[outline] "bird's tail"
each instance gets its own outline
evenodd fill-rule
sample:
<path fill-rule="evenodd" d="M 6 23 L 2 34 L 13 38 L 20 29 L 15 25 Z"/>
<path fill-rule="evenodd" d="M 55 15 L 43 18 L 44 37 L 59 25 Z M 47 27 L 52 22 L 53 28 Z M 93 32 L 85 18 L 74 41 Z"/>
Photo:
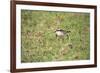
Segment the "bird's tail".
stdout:
<path fill-rule="evenodd" d="M 67 33 L 67 34 L 72 32 L 69 30 L 64 32 Z"/>

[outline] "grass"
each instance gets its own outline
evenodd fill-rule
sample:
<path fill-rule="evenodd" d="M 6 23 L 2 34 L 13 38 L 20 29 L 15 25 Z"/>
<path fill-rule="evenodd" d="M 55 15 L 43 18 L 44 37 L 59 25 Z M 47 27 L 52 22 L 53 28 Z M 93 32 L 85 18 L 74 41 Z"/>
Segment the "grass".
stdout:
<path fill-rule="evenodd" d="M 77 60 L 86 60 L 90 58 L 90 26 L 89 22 L 90 17 L 89 13 L 81 13 L 67 12 L 63 12 L 39 11 L 26 10 L 22 10 L 21 13 L 21 62 L 39 62 L 56 61 L 60 61 Z M 62 29 L 66 31 L 72 31 L 67 35 L 69 35 L 69 39 L 67 36 L 64 36 L 62 40 L 62 38 L 57 38 L 55 34 L 55 30 L 57 29 Z"/>

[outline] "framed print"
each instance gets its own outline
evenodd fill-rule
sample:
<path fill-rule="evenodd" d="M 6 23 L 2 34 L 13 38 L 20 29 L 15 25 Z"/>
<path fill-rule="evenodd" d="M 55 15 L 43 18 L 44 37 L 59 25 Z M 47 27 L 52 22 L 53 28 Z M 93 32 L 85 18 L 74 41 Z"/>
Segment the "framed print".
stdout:
<path fill-rule="evenodd" d="M 11 72 L 21 72 L 36 71 L 51 70 L 68 69 L 83 68 L 96 67 L 97 65 L 97 7 L 92 5 L 84 5 L 72 4 L 52 3 L 43 2 L 23 1 L 11 1 Z"/>

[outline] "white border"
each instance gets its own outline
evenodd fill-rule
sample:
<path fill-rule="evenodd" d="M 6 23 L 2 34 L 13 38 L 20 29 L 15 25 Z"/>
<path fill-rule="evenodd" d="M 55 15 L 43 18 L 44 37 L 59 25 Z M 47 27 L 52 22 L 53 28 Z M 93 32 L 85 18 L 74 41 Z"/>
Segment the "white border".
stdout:
<path fill-rule="evenodd" d="M 28 5 L 16 5 L 16 68 L 18 69 L 22 68 L 20 69 L 25 68 L 32 68 L 47 67 L 62 66 L 68 66 L 79 65 L 94 64 L 94 9 L 90 9 L 78 8 L 61 7 L 56 7 L 42 6 Z M 33 63 L 21 63 L 21 9 L 34 10 L 38 10 L 53 11 L 57 11 L 72 12 L 81 12 L 90 13 L 90 33 L 91 31 L 90 36 L 90 60 L 85 60 L 71 61 L 67 61 L 53 62 L 41 62 L 37 63 L 39 62 Z"/>

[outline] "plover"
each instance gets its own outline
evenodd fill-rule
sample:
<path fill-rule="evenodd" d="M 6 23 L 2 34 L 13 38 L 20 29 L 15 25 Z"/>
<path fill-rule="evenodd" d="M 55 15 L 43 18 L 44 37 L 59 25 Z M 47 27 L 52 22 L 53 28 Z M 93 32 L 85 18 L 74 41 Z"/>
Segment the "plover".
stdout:
<path fill-rule="evenodd" d="M 56 37 L 64 37 L 66 34 L 68 37 L 68 33 L 70 33 L 70 31 L 66 31 L 62 29 L 58 29 L 54 32 L 56 33 Z"/>

